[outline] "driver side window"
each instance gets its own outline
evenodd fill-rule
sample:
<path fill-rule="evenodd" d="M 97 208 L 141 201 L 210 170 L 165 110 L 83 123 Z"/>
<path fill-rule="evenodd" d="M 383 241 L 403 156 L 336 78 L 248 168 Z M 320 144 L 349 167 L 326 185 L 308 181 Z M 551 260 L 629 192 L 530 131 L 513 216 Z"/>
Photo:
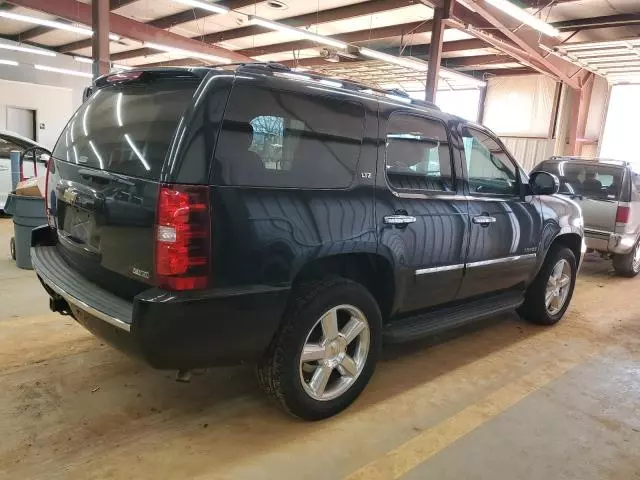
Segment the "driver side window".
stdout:
<path fill-rule="evenodd" d="M 464 127 L 463 132 L 463 141 L 468 174 L 469 189 L 472 194 L 484 194 L 517 195 L 518 187 L 516 167 L 499 144 L 492 138 L 484 132 L 472 128 Z"/>

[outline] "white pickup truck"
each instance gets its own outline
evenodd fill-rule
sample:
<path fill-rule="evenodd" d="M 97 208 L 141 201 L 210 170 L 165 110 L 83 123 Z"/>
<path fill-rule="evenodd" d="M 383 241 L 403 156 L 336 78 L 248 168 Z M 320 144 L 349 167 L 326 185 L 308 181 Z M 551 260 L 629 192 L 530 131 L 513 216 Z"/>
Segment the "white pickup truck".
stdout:
<path fill-rule="evenodd" d="M 23 174 L 25 178 L 29 178 L 39 174 L 44 174 L 50 151 L 42 145 L 30 139 L 13 132 L 5 131 L 0 130 L 0 211 L 4 210 L 5 205 L 8 195 L 12 189 L 11 169 L 10 152 L 16 150 L 22 153 L 26 150 L 35 147 L 37 147 L 42 150 L 37 152 L 36 162 L 34 167 L 33 156 L 28 154 L 29 158 L 25 159 L 23 167 Z"/>

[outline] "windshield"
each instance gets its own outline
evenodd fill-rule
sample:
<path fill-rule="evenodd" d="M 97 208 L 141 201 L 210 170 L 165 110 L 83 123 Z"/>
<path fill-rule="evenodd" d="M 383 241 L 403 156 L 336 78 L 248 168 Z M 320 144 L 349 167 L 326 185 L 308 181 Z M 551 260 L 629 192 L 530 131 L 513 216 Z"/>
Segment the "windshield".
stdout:
<path fill-rule="evenodd" d="M 542 169 L 558 176 L 561 182 L 559 193 L 571 195 L 578 195 L 593 198 L 615 200 L 619 198 L 621 190 L 623 177 L 623 171 L 620 167 L 609 165 L 596 163 L 592 164 L 576 163 L 571 163 L 567 161 L 562 161 L 557 163 L 543 164 Z"/>
<path fill-rule="evenodd" d="M 53 156 L 60 160 L 131 176 L 154 179 L 158 177 L 178 123 L 185 109 L 189 104 L 200 81 L 195 79 L 161 79 L 150 82 L 115 85 L 98 90 L 74 115 L 63 131 L 54 149 Z"/>

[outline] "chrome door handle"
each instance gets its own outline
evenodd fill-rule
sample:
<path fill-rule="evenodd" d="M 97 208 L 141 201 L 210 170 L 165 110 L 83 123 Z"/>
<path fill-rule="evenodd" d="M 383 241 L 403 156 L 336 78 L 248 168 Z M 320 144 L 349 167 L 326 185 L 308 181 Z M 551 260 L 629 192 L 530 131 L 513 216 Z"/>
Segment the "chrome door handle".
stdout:
<path fill-rule="evenodd" d="M 496 222 L 496 218 L 491 216 L 485 215 L 479 215 L 481 216 L 476 216 L 472 218 L 473 223 L 478 224 L 484 226 L 488 226 L 491 224 Z"/>
<path fill-rule="evenodd" d="M 413 223 L 417 221 L 416 217 L 407 215 L 389 215 L 384 217 L 384 223 L 388 225 L 394 225 L 398 226 L 407 225 Z"/>

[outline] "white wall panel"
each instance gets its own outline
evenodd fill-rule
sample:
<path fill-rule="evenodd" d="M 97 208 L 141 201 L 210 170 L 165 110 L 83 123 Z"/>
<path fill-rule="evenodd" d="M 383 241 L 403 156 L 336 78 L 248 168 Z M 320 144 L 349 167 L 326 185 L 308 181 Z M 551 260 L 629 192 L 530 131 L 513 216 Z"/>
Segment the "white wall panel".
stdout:
<path fill-rule="evenodd" d="M 0 80 L 0 130 L 6 130 L 7 106 L 36 110 L 36 140 L 48 148 L 52 149 L 60 133 L 75 110 L 73 89 L 4 80 Z M 44 124 L 44 129 L 40 129 L 40 124 Z"/>
<path fill-rule="evenodd" d="M 485 104 L 484 123 L 499 135 L 527 137 L 547 137 L 551 121 L 556 82 L 544 75 L 526 75 L 524 76 L 498 77 L 489 79 Z"/>
<path fill-rule="evenodd" d="M 553 155 L 554 140 L 542 138 L 518 137 L 501 137 L 501 139 L 513 156 L 518 162 L 527 172 L 531 171 L 533 167 L 542 161 Z"/>

